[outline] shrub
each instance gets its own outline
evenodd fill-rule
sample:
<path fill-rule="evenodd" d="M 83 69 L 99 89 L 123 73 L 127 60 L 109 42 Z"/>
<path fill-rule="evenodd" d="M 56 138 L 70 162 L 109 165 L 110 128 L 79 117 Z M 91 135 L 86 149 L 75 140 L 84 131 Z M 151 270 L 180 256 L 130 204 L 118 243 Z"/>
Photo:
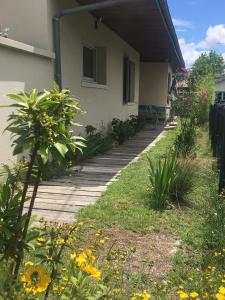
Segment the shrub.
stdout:
<path fill-rule="evenodd" d="M 123 121 L 117 118 L 114 118 L 112 121 L 112 133 L 115 140 L 120 144 L 121 144 L 130 137 L 136 134 L 145 124 L 145 119 L 143 118 L 144 117 L 131 115 L 126 121 Z"/>
<path fill-rule="evenodd" d="M 15 261 L 11 269 L 12 274 L 17 278 L 19 273 L 19 269 L 24 257 L 24 253 L 32 248 L 31 243 L 36 235 L 28 231 L 31 217 L 39 185 L 46 167 L 49 162 L 53 160 L 64 163 L 66 154 L 70 150 L 74 152 L 84 146 L 83 142 L 83 138 L 72 135 L 71 126 L 75 125 L 74 118 L 82 112 L 76 99 L 70 96 L 70 91 L 65 89 L 61 90 L 55 85 L 52 91 L 47 91 L 39 92 L 36 90 L 8 95 L 8 97 L 17 103 L 12 105 L 17 110 L 10 114 L 8 121 L 10 122 L 6 130 L 13 134 L 12 139 L 13 153 L 14 155 L 27 153 L 29 159 L 26 165 L 25 177 L 21 187 L 17 188 L 18 184 L 17 180 L 19 176 L 13 176 L 9 169 L 7 171 L 8 175 L 0 191 L 1 205 L 1 212 L 5 213 L 4 217 L 1 217 L 1 228 L 6 228 L 4 237 L 1 236 L 0 243 L 6 243 L 8 238 L 10 238 L 10 248 L 4 252 Z M 29 199 L 29 207 L 26 214 L 24 211 L 24 204 Z M 28 197 L 28 188 L 32 183 L 31 197 Z M 7 233 L 7 228 L 13 230 Z M 13 177 L 15 181 L 11 180 Z"/>
<path fill-rule="evenodd" d="M 176 136 L 174 144 L 175 146 L 175 152 L 176 152 L 178 156 L 186 157 L 194 154 L 194 151 L 196 139 L 196 128 L 193 119 L 189 118 L 183 118 L 185 119 L 181 119 L 180 128 L 179 126 L 178 132 Z"/>
<path fill-rule="evenodd" d="M 188 193 L 191 189 L 193 185 L 193 179 L 195 172 L 195 166 L 193 162 L 189 159 L 178 159 L 176 164 L 175 171 L 176 175 L 174 180 L 172 182 L 170 189 L 170 199 L 173 201 L 180 202 L 184 202 Z"/>
<path fill-rule="evenodd" d="M 172 155 L 160 160 L 160 159 L 156 161 L 152 161 L 148 156 L 149 168 L 149 175 L 150 185 L 149 190 L 151 194 L 151 206 L 155 209 L 164 209 L 167 205 L 169 201 L 169 199 L 171 187 L 174 183 L 176 176 L 176 164 L 177 164 L 176 160 L 175 155 Z"/>
<path fill-rule="evenodd" d="M 85 141 L 86 147 L 84 148 L 82 153 L 76 153 L 75 158 L 76 161 L 84 160 L 98 154 L 103 153 L 112 148 L 114 143 L 114 141 L 111 133 L 106 132 L 106 133 L 103 131 L 99 131 L 94 127 L 90 125 L 89 125 L 87 126 L 86 127 L 86 132 Z"/>

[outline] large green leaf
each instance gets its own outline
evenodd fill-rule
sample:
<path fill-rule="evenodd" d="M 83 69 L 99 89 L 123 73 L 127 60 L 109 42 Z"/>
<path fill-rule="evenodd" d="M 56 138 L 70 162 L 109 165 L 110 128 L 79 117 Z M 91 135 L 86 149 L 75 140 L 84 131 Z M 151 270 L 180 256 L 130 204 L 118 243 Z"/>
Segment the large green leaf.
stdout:
<path fill-rule="evenodd" d="M 68 151 L 68 150 L 67 146 L 58 142 L 54 144 L 55 149 L 56 148 L 63 158 L 64 158 L 66 154 Z"/>

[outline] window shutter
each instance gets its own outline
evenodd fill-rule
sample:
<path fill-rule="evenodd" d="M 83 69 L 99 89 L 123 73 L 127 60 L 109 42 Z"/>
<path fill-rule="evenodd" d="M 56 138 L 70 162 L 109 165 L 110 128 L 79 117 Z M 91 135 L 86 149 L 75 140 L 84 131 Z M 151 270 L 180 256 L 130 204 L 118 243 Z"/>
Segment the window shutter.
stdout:
<path fill-rule="evenodd" d="M 96 71 L 96 81 L 101 84 L 105 85 L 107 82 L 106 65 L 107 61 L 106 52 L 106 48 L 104 47 L 97 47 L 96 50 L 96 66 L 97 64 Z"/>
<path fill-rule="evenodd" d="M 135 98 L 135 63 L 131 61 L 130 61 L 129 65 L 130 69 L 129 67 L 130 71 L 130 95 L 129 100 L 130 102 L 134 102 Z"/>
<path fill-rule="evenodd" d="M 123 101 L 124 103 L 128 103 L 129 101 L 129 59 L 128 57 L 124 57 L 123 66 Z"/>

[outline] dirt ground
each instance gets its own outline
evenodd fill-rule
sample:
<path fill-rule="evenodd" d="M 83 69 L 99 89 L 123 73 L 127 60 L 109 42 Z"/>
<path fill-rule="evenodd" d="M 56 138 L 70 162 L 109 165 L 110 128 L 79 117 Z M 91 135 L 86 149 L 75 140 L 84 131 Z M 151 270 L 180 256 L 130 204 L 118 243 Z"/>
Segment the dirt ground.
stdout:
<path fill-rule="evenodd" d="M 166 233 L 159 233 L 153 232 L 149 234 L 144 235 L 136 233 L 116 227 L 108 228 L 102 231 L 102 236 L 106 236 L 110 238 L 104 247 L 101 254 L 102 259 L 106 259 L 106 256 L 114 250 L 128 252 L 125 267 L 126 271 L 135 274 L 145 274 L 150 276 L 153 280 L 159 281 L 165 278 L 168 273 L 172 270 L 172 260 L 179 246 L 179 241 L 175 237 L 170 234 Z"/>

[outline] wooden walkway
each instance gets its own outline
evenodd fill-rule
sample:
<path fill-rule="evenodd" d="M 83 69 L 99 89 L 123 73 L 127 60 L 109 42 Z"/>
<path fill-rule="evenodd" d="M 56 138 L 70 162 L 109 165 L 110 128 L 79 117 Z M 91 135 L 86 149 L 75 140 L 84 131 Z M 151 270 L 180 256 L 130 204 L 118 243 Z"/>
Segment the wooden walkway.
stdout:
<path fill-rule="evenodd" d="M 117 179 L 122 169 L 138 157 L 159 135 L 163 131 L 163 126 L 153 130 L 148 126 L 135 136 L 131 138 L 122 145 L 109 151 L 102 155 L 97 156 L 88 160 L 81 164 L 81 169 L 79 172 L 63 177 L 49 181 L 42 182 L 39 188 L 33 212 L 38 218 L 43 217 L 46 221 L 63 222 L 69 223 L 74 221 L 76 212 L 81 208 L 91 204 L 94 204 L 101 195 L 107 188 L 107 186 Z"/>

